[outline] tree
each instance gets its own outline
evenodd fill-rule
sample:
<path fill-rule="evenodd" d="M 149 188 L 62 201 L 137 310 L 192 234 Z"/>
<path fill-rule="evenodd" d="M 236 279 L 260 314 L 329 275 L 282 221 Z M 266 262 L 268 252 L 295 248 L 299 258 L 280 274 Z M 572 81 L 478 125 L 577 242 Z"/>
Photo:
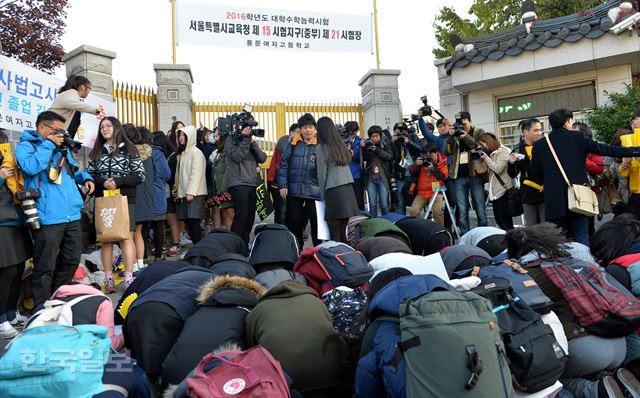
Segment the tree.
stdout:
<path fill-rule="evenodd" d="M 4 54 L 46 72 L 52 72 L 58 66 L 62 64 L 62 57 L 64 53 L 60 40 L 65 28 L 66 9 L 68 5 L 68 0 L 0 0 L 0 35 L 1 47 Z"/>
<path fill-rule="evenodd" d="M 442 7 L 434 22 L 435 36 L 438 47 L 434 47 L 432 51 L 436 58 L 444 58 L 453 54 L 453 48 L 449 40 L 450 34 L 456 34 L 461 37 L 475 37 L 505 30 L 520 24 L 522 0 L 475 0 L 468 12 L 473 18 L 461 18 L 453 7 Z M 537 5 L 537 14 L 539 19 L 548 19 L 560 16 L 568 15 L 592 8 L 602 3 L 602 0 L 538 0 Z"/>
<path fill-rule="evenodd" d="M 615 133 L 617 129 L 630 129 L 630 123 L 636 110 L 640 107 L 640 86 L 628 84 L 624 93 L 610 92 L 604 92 L 608 96 L 609 104 L 601 107 L 596 107 L 588 117 L 589 124 L 595 132 L 596 138 L 600 141 L 608 143 Z"/>

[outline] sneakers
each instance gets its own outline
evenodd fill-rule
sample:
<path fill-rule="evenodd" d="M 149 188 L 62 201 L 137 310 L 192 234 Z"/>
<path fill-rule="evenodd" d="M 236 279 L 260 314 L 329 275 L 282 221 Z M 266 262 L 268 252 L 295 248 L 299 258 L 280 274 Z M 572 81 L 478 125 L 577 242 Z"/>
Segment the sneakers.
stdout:
<path fill-rule="evenodd" d="M 106 295 L 107 294 L 115 293 L 117 289 L 116 288 L 113 279 L 105 279 L 103 289 Z"/>
<path fill-rule="evenodd" d="M 613 376 L 607 375 L 603 376 L 598 383 L 598 398 L 626 398 L 620 387 L 616 381 Z"/>
<path fill-rule="evenodd" d="M 29 318 L 20 314 L 17 310 L 16 313 L 16 317 L 9 323 L 15 328 L 23 328 L 26 324 Z"/>
<path fill-rule="evenodd" d="M 174 257 L 179 255 L 181 250 L 181 249 L 180 245 L 174 245 L 170 247 L 167 253 L 167 256 L 170 257 Z"/>
<path fill-rule="evenodd" d="M 622 368 L 615 370 L 614 376 L 619 385 L 625 390 L 627 396 L 633 398 L 640 398 L 640 383 L 637 379 L 629 370 Z"/>
<path fill-rule="evenodd" d="M 184 233 L 181 235 L 180 242 L 180 246 L 186 246 L 191 245 L 193 244 L 192 240 L 189 239 L 186 233 Z"/>
<path fill-rule="evenodd" d="M 9 321 L 6 321 L 0 324 L 0 338 L 5 339 L 11 339 L 17 336 L 19 333 L 11 324 Z"/>

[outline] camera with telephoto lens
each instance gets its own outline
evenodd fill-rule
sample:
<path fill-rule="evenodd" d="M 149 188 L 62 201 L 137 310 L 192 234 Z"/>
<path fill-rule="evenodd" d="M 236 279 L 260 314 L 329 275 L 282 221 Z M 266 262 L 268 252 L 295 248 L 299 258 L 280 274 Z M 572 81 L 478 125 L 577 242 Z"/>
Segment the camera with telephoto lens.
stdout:
<path fill-rule="evenodd" d="M 229 115 L 219 119 L 218 123 L 219 135 L 234 134 L 236 140 L 242 139 L 244 137 L 242 134 L 242 130 L 247 127 L 252 127 L 251 135 L 256 137 L 263 138 L 265 135 L 265 129 L 258 129 L 252 128 L 258 126 L 259 123 L 253 118 L 252 113 L 253 106 L 245 104 L 242 112 Z"/>
<path fill-rule="evenodd" d="M 35 188 L 16 192 L 16 198 L 21 201 L 21 206 L 25 215 L 26 221 L 27 226 L 32 230 L 37 230 L 41 228 L 40 220 L 36 206 L 35 200 L 36 200 L 40 197 L 40 193 L 39 189 Z"/>
<path fill-rule="evenodd" d="M 397 182 L 396 178 L 392 177 L 389 182 L 390 187 L 390 191 L 393 192 L 397 192 L 398 188 L 397 186 Z"/>
<path fill-rule="evenodd" d="M 454 136 L 459 137 L 465 133 L 463 127 L 461 113 L 457 113 L 455 116 L 455 123 L 452 127 L 454 131 Z"/>

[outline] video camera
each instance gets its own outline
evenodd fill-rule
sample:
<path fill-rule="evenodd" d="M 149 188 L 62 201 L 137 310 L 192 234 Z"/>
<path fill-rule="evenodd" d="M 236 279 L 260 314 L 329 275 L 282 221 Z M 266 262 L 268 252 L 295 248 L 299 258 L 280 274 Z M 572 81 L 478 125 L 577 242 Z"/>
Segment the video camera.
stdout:
<path fill-rule="evenodd" d="M 258 126 L 259 123 L 254 119 L 252 113 L 253 108 L 250 104 L 245 104 L 242 112 L 229 115 L 219 119 L 218 124 L 219 134 L 222 135 L 233 134 L 236 139 L 242 138 L 242 130 L 247 127 L 252 127 L 251 135 L 261 138 L 265 135 L 265 129 L 257 129 L 253 128 Z"/>

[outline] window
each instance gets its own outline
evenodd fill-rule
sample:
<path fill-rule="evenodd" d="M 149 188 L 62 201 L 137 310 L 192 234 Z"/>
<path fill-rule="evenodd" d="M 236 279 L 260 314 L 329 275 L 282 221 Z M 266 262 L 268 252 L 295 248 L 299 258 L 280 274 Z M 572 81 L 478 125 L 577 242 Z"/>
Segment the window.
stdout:
<path fill-rule="evenodd" d="M 547 115 L 557 108 L 566 108 L 575 112 L 587 109 L 592 109 L 596 107 L 596 98 L 595 85 L 591 83 L 587 85 L 559 90 L 536 93 L 508 98 L 498 99 L 498 118 L 499 122 L 505 122 L 513 120 L 520 120 L 541 115 Z"/>

